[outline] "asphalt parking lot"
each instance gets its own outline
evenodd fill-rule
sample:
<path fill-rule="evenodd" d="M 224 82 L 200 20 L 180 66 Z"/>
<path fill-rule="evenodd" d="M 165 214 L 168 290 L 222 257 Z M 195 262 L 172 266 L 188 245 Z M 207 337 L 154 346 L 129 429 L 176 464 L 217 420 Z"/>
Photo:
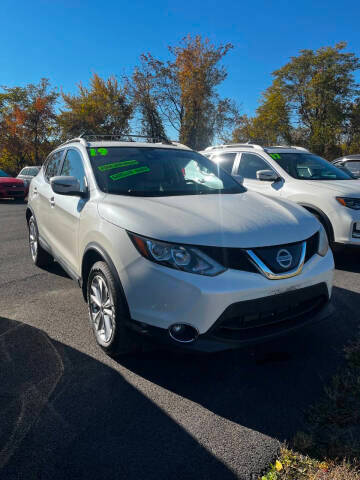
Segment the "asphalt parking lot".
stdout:
<path fill-rule="evenodd" d="M 310 326 L 292 335 L 264 345 L 209 356 L 176 354 L 159 349 L 117 361 L 108 358 L 95 344 L 88 322 L 86 307 L 79 288 L 55 263 L 49 272 L 33 266 L 28 250 L 24 213 L 26 206 L 8 201 L 0 201 L 0 479 L 7 479 L 206 479 L 255 479 L 277 453 L 279 442 L 290 438 L 304 423 L 303 411 L 319 398 L 326 382 L 341 363 L 341 349 L 358 331 L 360 320 L 360 249 L 347 249 L 336 253 L 336 270 L 333 302 L 337 311 L 323 323 Z"/>

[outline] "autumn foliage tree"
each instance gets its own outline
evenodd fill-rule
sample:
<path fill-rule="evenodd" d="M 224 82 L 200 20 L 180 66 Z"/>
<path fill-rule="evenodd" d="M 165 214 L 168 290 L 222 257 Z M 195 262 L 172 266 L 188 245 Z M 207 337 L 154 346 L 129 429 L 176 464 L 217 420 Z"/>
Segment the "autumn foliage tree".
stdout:
<path fill-rule="evenodd" d="M 155 82 L 155 95 L 158 100 L 159 110 L 163 118 L 178 134 L 181 142 L 195 149 L 199 150 L 209 145 L 220 130 L 225 129 L 233 120 L 233 115 L 236 111 L 235 104 L 228 99 L 221 99 L 216 88 L 224 81 L 227 75 L 225 67 L 218 64 L 233 46 L 229 44 L 216 46 L 207 39 L 203 39 L 199 36 L 192 37 L 188 34 L 178 46 L 169 46 L 171 60 L 164 62 L 154 58 L 151 54 L 143 55 L 142 59 Z"/>
<path fill-rule="evenodd" d="M 253 118 L 239 124 L 232 134 L 235 141 L 247 135 L 247 140 L 257 140 L 266 143 L 299 144 L 326 158 L 331 159 L 345 151 L 359 148 L 360 119 L 359 104 L 359 88 L 354 79 L 354 72 L 360 68 L 360 60 L 352 53 L 343 53 L 346 43 L 340 43 L 332 47 L 323 47 L 317 50 L 302 50 L 298 56 L 294 57 L 285 65 L 273 73 L 274 79 L 273 83 L 263 95 L 262 102 Z"/>
<path fill-rule="evenodd" d="M 15 173 L 26 164 L 41 164 L 45 157 L 53 147 L 57 132 L 56 113 L 55 109 L 58 96 L 57 90 L 51 89 L 49 79 L 42 79 L 37 85 L 30 84 L 25 87 L 3 87 L 3 91 L 0 95 L 0 163 L 13 173 Z"/>
<path fill-rule="evenodd" d="M 63 93 L 62 98 L 65 106 L 61 109 L 58 120 L 64 138 L 77 136 L 84 132 L 88 134 L 126 134 L 129 129 L 129 122 L 133 113 L 133 106 L 128 94 L 126 87 L 121 86 L 116 78 L 112 76 L 105 80 L 96 74 L 90 79 L 90 84 L 89 88 L 85 87 L 81 82 L 78 86 L 78 93 L 73 95 Z"/>
<path fill-rule="evenodd" d="M 166 137 L 165 129 L 163 121 L 159 111 L 159 98 L 155 91 L 156 80 L 148 65 L 142 56 L 140 65 L 135 68 L 132 76 L 127 82 L 128 91 L 132 94 L 134 109 L 138 111 L 140 115 L 141 134 L 151 138 L 165 139 Z"/>

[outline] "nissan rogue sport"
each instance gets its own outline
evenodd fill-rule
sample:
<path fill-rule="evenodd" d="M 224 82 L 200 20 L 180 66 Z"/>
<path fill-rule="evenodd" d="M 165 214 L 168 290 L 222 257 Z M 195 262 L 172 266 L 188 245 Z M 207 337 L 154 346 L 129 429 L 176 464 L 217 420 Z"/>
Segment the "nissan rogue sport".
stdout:
<path fill-rule="evenodd" d="M 128 353 L 142 344 L 139 335 L 156 338 L 160 342 L 210 352 L 271 338 L 328 315 L 334 267 L 333 258 L 324 229 L 314 216 L 295 204 L 249 191 L 207 158 L 182 145 L 168 142 L 148 143 L 99 140 L 99 136 L 73 139 L 61 145 L 49 155 L 40 172 L 31 182 L 26 217 L 29 229 L 30 252 L 35 265 L 42 267 L 55 260 L 78 282 L 88 306 L 90 322 L 97 342 L 109 355 Z"/>

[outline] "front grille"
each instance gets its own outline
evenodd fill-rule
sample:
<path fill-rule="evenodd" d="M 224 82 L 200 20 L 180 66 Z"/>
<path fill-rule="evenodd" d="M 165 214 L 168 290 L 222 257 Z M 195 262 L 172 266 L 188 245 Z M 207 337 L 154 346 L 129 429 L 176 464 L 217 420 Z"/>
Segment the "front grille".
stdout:
<path fill-rule="evenodd" d="M 317 253 L 319 244 L 319 232 L 316 232 L 314 235 L 307 240 L 307 246 L 306 251 L 305 262 L 307 262 L 313 255 Z"/>
<path fill-rule="evenodd" d="M 25 193 L 23 189 L 22 190 L 16 189 L 12 190 L 8 190 L 7 194 L 12 197 L 19 196 L 24 196 L 24 192 Z"/>
<path fill-rule="evenodd" d="M 259 273 L 256 268 L 250 260 L 245 250 L 239 248 L 205 247 L 200 247 L 201 250 L 226 268 L 228 268 L 250 272 Z"/>
<path fill-rule="evenodd" d="M 237 248 L 216 247 L 206 246 L 200 246 L 202 247 L 197 247 L 226 268 L 256 273 L 260 273 L 254 265 L 250 259 L 245 249 Z M 317 252 L 319 238 L 319 234 L 318 232 L 306 240 L 307 246 L 306 250 L 305 263 Z M 259 250 L 264 251 L 268 249 L 276 253 L 272 254 L 275 255 L 280 248 L 290 248 L 301 244 L 298 242 L 294 244 L 289 244 L 272 247 L 264 247 L 262 250 L 257 248 L 253 249 L 258 255 Z M 265 259 L 265 262 L 271 269 L 274 268 L 274 273 L 278 273 L 273 266 L 273 264 L 269 265 Z M 298 255 L 294 255 L 294 263 L 298 259 Z M 290 268 L 294 268 L 292 264 Z M 282 273 L 285 270 L 281 270 Z"/>
<path fill-rule="evenodd" d="M 310 318 L 322 308 L 328 301 L 328 291 L 325 282 L 317 285 L 295 290 L 281 294 L 257 299 L 240 302 L 230 305 L 219 318 L 210 332 L 213 337 L 225 339 L 244 340 L 261 335 L 271 334 L 274 328 L 286 328 Z"/>

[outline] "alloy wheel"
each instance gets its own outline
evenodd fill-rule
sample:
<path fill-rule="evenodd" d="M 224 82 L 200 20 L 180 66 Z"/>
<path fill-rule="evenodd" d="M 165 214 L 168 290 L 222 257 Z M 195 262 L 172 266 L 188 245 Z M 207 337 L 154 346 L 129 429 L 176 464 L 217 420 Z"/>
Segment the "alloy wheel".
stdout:
<path fill-rule="evenodd" d="M 38 247 L 38 243 L 37 232 L 35 223 L 33 219 L 30 219 L 29 226 L 29 242 L 31 254 L 33 261 L 35 262 L 37 257 Z"/>
<path fill-rule="evenodd" d="M 91 319 L 92 320 L 95 334 L 102 343 L 109 343 L 113 336 L 115 328 L 115 312 L 114 303 L 109 289 L 104 278 L 97 274 L 91 281 L 89 299 L 89 303 Z"/>

